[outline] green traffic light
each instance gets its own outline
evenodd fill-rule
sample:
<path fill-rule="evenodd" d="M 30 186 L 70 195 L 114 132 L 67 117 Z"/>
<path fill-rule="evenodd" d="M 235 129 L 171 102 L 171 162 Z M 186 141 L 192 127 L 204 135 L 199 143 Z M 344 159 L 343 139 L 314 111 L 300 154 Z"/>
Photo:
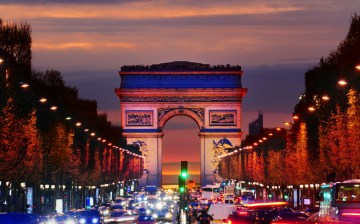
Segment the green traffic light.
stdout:
<path fill-rule="evenodd" d="M 181 174 L 182 177 L 185 178 L 186 178 L 188 174 L 187 173 L 186 171 L 183 171 Z"/>
<path fill-rule="evenodd" d="M 185 190 L 185 188 L 184 187 L 180 187 L 179 190 L 182 194 Z"/>

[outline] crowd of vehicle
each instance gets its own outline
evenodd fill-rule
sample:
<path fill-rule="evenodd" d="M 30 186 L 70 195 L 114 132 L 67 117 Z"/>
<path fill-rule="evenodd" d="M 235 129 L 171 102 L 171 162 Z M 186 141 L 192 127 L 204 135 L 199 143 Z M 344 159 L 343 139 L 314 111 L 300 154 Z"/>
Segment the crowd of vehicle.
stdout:
<path fill-rule="evenodd" d="M 256 223 L 260 224 L 277 223 L 317 223 L 316 220 L 310 222 L 310 213 L 300 212 L 292 209 L 287 202 L 256 202 L 253 196 L 247 190 L 244 196 L 240 195 L 238 196 L 220 193 L 216 198 L 191 198 L 192 202 L 188 205 L 188 217 L 189 223 L 196 223 L 200 220 L 195 220 L 195 217 L 199 217 L 204 210 L 211 218 L 211 223 L 235 224 L 244 223 Z"/>
<path fill-rule="evenodd" d="M 346 182 L 323 185 L 321 191 L 323 198 L 319 207 L 308 208 L 307 210 L 294 210 L 287 201 L 278 201 L 258 202 L 251 190 L 243 190 L 240 195 L 230 193 L 218 188 L 218 186 L 205 186 L 199 189 L 190 191 L 186 193 L 185 204 L 180 201 L 179 193 L 170 190 L 166 191 L 153 186 L 149 186 L 139 193 L 128 194 L 122 197 L 118 197 L 113 201 L 96 206 L 90 209 L 73 210 L 65 212 L 65 214 L 57 214 L 46 216 L 38 216 L 33 214 L 19 213 L 8 213 L 0 214 L 0 224 L 77 224 L 141 223 L 145 224 L 162 223 L 187 223 L 191 224 L 200 223 L 212 223 L 233 224 L 248 223 L 259 224 L 282 223 L 360 223 L 360 180 L 351 180 Z"/>
<path fill-rule="evenodd" d="M 338 223 L 345 223 L 349 224 L 356 223 L 360 223 L 360 179 L 356 179 L 336 183 L 324 184 L 321 186 L 320 195 L 321 198 L 318 206 L 312 207 L 307 207 L 304 209 L 294 209 L 288 201 L 261 201 L 257 200 L 252 191 L 244 189 L 239 195 L 233 194 L 229 194 L 218 186 L 214 185 L 204 186 L 201 191 L 189 193 L 191 202 L 188 208 L 188 223 L 196 223 L 194 217 L 198 217 L 200 212 L 205 211 L 211 218 L 211 223 L 208 219 L 208 223 L 236 224 L 245 223 L 263 224 L 278 223 Z"/>
<path fill-rule="evenodd" d="M 45 216 L 41 216 L 33 214 L 21 213 L 6 213 L 0 214 L 0 224 L 81 224 L 102 224 L 125 223 L 129 223 L 150 224 L 163 222 L 164 223 L 174 223 L 177 215 L 177 203 L 178 197 L 176 193 L 169 191 L 157 190 L 155 196 L 146 192 L 129 194 L 125 197 L 118 197 L 113 201 L 96 206 L 87 209 L 73 210 L 68 211 L 63 214 L 54 214 Z"/>

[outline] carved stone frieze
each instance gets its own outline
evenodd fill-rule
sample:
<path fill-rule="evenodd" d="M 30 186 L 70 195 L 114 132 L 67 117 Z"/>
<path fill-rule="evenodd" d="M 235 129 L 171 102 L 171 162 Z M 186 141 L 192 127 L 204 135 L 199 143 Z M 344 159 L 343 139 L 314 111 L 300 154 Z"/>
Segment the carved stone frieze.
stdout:
<path fill-rule="evenodd" d="M 192 97 L 183 96 L 179 97 L 175 96 L 124 96 L 120 97 L 121 102 L 240 102 L 242 101 L 242 97 L 238 96 L 190 96 Z"/>
<path fill-rule="evenodd" d="M 165 115 L 170 112 L 176 110 L 181 109 L 182 111 L 187 110 L 191 111 L 197 115 L 203 123 L 204 121 L 205 113 L 205 109 L 203 108 L 159 108 L 158 111 L 158 121 L 160 122 Z"/>

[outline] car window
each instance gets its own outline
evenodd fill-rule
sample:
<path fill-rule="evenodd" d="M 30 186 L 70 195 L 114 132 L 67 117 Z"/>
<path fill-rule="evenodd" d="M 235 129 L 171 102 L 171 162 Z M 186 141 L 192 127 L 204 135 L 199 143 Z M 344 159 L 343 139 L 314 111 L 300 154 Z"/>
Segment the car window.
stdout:
<path fill-rule="evenodd" d="M 138 220 L 141 221 L 152 221 L 155 219 L 151 216 L 139 216 Z"/>
<path fill-rule="evenodd" d="M 124 212 L 111 212 L 110 217 L 119 217 L 124 215 L 126 213 Z"/>

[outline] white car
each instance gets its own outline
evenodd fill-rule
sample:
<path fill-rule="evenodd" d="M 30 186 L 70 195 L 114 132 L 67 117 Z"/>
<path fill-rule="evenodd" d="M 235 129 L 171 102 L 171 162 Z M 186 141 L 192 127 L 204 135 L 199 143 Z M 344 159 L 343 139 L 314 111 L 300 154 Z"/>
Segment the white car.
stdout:
<path fill-rule="evenodd" d="M 110 213 L 110 215 L 104 218 L 103 223 L 120 223 L 129 221 L 130 222 L 135 222 L 137 215 L 131 215 L 124 211 L 114 211 Z"/>

